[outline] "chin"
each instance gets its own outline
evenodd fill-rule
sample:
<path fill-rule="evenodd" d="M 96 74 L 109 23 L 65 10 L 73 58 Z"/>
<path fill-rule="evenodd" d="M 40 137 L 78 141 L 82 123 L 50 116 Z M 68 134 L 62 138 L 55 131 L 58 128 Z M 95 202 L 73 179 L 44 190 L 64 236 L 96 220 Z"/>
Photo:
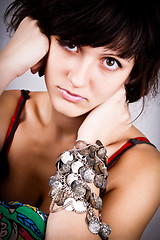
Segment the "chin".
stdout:
<path fill-rule="evenodd" d="M 53 107 L 57 113 L 58 112 L 60 114 L 61 114 L 67 117 L 74 118 L 81 116 L 87 113 L 88 111 L 88 110 L 81 108 L 75 105 L 69 104 L 53 103 Z"/>

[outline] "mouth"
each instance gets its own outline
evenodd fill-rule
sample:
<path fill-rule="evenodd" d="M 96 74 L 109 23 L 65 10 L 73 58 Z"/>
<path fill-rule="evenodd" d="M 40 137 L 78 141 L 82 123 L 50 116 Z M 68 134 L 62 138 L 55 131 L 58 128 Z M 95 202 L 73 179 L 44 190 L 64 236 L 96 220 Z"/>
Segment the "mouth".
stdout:
<path fill-rule="evenodd" d="M 72 93 L 69 91 L 65 89 L 58 87 L 59 92 L 60 92 L 62 97 L 67 100 L 71 102 L 79 102 L 87 99 L 83 97 L 74 93 Z"/>

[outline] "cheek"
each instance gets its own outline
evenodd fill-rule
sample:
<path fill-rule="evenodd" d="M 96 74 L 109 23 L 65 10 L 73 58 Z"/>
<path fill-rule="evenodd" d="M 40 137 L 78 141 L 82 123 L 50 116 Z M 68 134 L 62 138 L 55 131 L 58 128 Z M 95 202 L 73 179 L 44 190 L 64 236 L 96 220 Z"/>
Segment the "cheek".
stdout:
<path fill-rule="evenodd" d="M 115 92 L 119 90 L 120 86 L 121 88 L 123 84 L 124 86 L 125 78 L 121 74 L 115 73 L 109 73 L 104 76 L 100 78 L 98 78 L 98 80 L 93 83 L 92 88 L 99 99 L 101 99 L 101 101 L 104 101 L 110 98 Z"/>
<path fill-rule="evenodd" d="M 128 78 L 132 68 L 132 66 L 128 67 L 127 67 L 122 70 L 121 70 L 114 72 L 108 72 L 104 74 L 98 76 L 97 81 L 93 82 L 92 89 L 93 90 L 96 97 L 97 102 L 96 103 L 100 104 L 106 101 L 116 93 L 126 82 L 126 81 Z"/>
<path fill-rule="evenodd" d="M 58 78 L 59 80 L 60 75 L 62 71 L 62 65 L 61 61 L 60 56 L 55 53 L 55 52 L 50 50 L 46 64 L 45 73 L 45 78 L 46 84 L 47 86 L 55 84 L 55 82 Z"/>

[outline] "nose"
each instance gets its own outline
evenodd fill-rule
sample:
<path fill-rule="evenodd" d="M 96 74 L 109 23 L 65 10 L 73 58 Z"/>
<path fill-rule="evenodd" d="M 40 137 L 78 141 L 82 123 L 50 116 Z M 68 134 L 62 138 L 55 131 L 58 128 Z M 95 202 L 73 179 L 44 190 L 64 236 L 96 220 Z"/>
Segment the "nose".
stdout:
<path fill-rule="evenodd" d="M 71 83 L 72 83 L 73 87 L 78 88 L 84 87 L 88 85 L 91 79 L 91 61 L 90 59 L 82 59 L 78 61 L 73 65 L 68 74 L 68 78 Z"/>

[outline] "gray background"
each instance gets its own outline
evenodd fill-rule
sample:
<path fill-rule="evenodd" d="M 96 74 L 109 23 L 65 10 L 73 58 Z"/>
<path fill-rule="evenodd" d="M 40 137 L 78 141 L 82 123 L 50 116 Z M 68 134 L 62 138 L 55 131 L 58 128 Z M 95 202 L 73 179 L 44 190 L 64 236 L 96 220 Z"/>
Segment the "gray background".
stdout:
<path fill-rule="evenodd" d="M 157 148 L 160 152 L 160 126 L 159 122 L 160 114 L 160 93 L 154 100 L 150 95 L 147 100 L 143 114 L 134 122 L 135 126 L 146 135 L 151 142 L 156 145 Z M 7 89 L 28 89 L 32 91 L 46 91 L 46 85 L 45 87 L 44 77 L 40 78 L 36 75 L 32 75 L 29 71 L 27 73 L 11 82 Z M 142 236 L 141 240 L 160 240 L 160 207 L 146 228 Z M 8 42 L 9 38 L 6 32 L 6 28 L 3 21 L 3 15 L 6 8 L 13 0 L 0 0 L 0 50 L 4 48 Z M 137 117 L 141 110 L 142 100 L 141 100 L 136 103 L 130 104 L 131 115 L 133 120 Z"/>

